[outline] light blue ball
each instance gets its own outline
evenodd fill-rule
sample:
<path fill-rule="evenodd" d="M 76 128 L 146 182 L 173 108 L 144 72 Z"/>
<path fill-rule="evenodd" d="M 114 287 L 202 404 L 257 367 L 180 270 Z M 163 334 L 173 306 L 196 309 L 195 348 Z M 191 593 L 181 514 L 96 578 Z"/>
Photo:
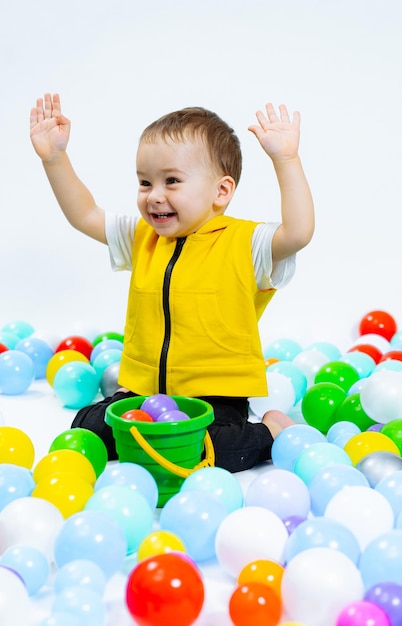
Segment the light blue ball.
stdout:
<path fill-rule="evenodd" d="M 376 366 L 374 359 L 366 353 L 357 350 L 355 351 L 349 352 L 339 358 L 340 361 L 348 364 L 352 366 L 358 373 L 360 379 L 369 377 Z"/>
<path fill-rule="evenodd" d="M 275 372 L 286 376 L 291 382 L 295 391 L 295 404 L 297 404 L 303 397 L 307 389 L 307 378 L 299 367 L 290 361 L 279 361 L 274 363 L 267 368 L 267 372 Z"/>
<path fill-rule="evenodd" d="M 16 349 L 24 353 L 31 358 L 34 366 L 35 374 L 35 379 L 42 379 L 46 377 L 46 369 L 49 361 L 54 353 L 52 349 L 47 342 L 42 339 L 35 337 L 29 337 L 22 340 L 17 344 Z"/>
<path fill-rule="evenodd" d="M 245 506 L 259 506 L 268 509 L 274 513 L 282 520 L 295 516 L 305 518 L 308 514 L 310 510 L 310 495 L 307 487 L 303 481 L 295 474 L 287 470 L 279 469 L 269 469 L 252 480 L 246 492 L 245 501 Z"/>
<path fill-rule="evenodd" d="M 294 471 L 308 486 L 316 473 L 323 467 L 327 467 L 334 464 L 343 464 L 352 466 L 352 462 L 348 454 L 341 448 L 334 444 L 326 442 L 322 443 L 316 443 L 311 445 L 302 452 L 297 459 L 294 466 Z"/>
<path fill-rule="evenodd" d="M 225 469 L 218 467 L 205 467 L 191 473 L 184 481 L 181 487 L 182 492 L 186 491 L 201 490 L 212 494 L 225 504 L 228 512 L 231 512 L 243 506 L 243 491 L 240 483 L 234 475 Z"/>
<path fill-rule="evenodd" d="M 359 567 L 363 582 L 366 590 L 375 585 L 386 581 L 402 585 L 402 529 L 392 529 L 372 539 L 362 552 L 359 561 Z"/>
<path fill-rule="evenodd" d="M 302 351 L 302 346 L 294 340 L 289 338 L 279 338 L 270 344 L 264 349 L 263 353 L 265 359 L 274 358 L 279 360 L 292 361 L 297 354 Z"/>
<path fill-rule="evenodd" d="M 70 613 L 66 612 L 61 612 L 57 611 L 53 612 L 37 625 L 40 626 L 81 626 L 82 622 L 78 620 L 76 616 Z"/>
<path fill-rule="evenodd" d="M 127 543 L 127 556 L 136 552 L 140 544 L 152 530 L 153 524 L 153 512 L 146 499 L 141 493 L 126 486 L 111 485 L 98 490 L 90 497 L 85 506 L 85 511 L 94 511 L 107 514 L 116 522 L 123 531 L 125 535 Z"/>
<path fill-rule="evenodd" d="M 36 485 L 32 475 L 31 471 L 24 467 L 6 463 L 0 463 L 0 511 L 8 504 L 12 501 L 22 497 L 30 496 Z"/>
<path fill-rule="evenodd" d="M 119 463 L 109 463 L 104 470 L 99 476 L 95 484 L 95 492 L 105 487 L 113 485 L 127 487 L 142 494 L 146 499 L 152 510 L 156 508 L 158 500 L 158 488 L 156 480 L 148 470 L 140 465 L 130 462 L 121 462 Z"/>
<path fill-rule="evenodd" d="M 160 529 L 172 532 L 179 536 L 185 545 L 188 556 L 196 562 L 204 561 L 215 557 L 215 539 L 219 527 L 228 514 L 227 506 L 215 496 L 206 491 L 195 490 L 176 493 L 167 503 L 161 511 L 160 520 Z"/>
<path fill-rule="evenodd" d="M 379 480 L 375 485 L 375 489 L 384 495 L 392 507 L 394 514 L 396 520 L 402 512 L 402 470 L 397 470 Z"/>
<path fill-rule="evenodd" d="M 0 394 L 11 395 L 19 395 L 25 392 L 33 382 L 35 378 L 35 372 L 34 365 L 31 358 L 22 352 L 12 349 L 10 349 L 0 354 Z"/>
<path fill-rule="evenodd" d="M 55 595 L 52 607 L 52 612 L 68 613 L 75 617 L 79 620 L 79 624 L 85 624 L 85 626 L 99 626 L 105 623 L 107 612 L 106 607 L 98 593 L 84 587 L 75 586 L 63 589 L 61 592 Z"/>
<path fill-rule="evenodd" d="M 327 433 L 327 442 L 332 443 L 341 435 L 346 434 L 352 436 L 360 433 L 361 429 L 355 424 L 351 422 L 347 421 L 341 421 L 337 422 L 330 427 Z"/>
<path fill-rule="evenodd" d="M 306 424 L 295 424 L 283 430 L 274 440 L 271 450 L 271 455 L 272 461 L 276 468 L 293 471 L 295 462 L 302 451 L 310 446 L 314 443 L 325 442 L 326 438 L 318 429 Z"/>
<path fill-rule="evenodd" d="M 66 408 L 79 409 L 92 403 L 96 396 L 99 390 L 99 378 L 94 368 L 89 364 L 84 362 L 72 361 L 59 368 L 54 378 L 53 385 L 54 392 Z"/>
<path fill-rule="evenodd" d="M 6 323 L 2 328 L 0 332 L 8 332 L 16 335 L 19 339 L 23 339 L 33 334 L 35 330 L 33 326 L 29 323 L 23 320 L 17 320 Z"/>
<path fill-rule="evenodd" d="M 341 353 L 339 349 L 336 345 L 326 341 L 317 341 L 307 346 L 306 350 L 318 351 L 327 356 L 331 360 L 329 361 L 334 361 L 338 360 L 341 355 Z"/>
<path fill-rule="evenodd" d="M 20 342 L 21 338 L 20 336 L 13 332 L 3 330 L 1 331 L 0 332 L 0 343 L 1 343 L 11 350 L 15 349 L 16 345 Z"/>
<path fill-rule="evenodd" d="M 122 351 L 119 349 L 108 349 L 100 352 L 92 362 L 93 367 L 97 373 L 100 381 L 103 374 L 107 367 L 114 363 L 120 362 L 122 357 Z"/>
<path fill-rule="evenodd" d="M 93 591 L 102 597 L 105 590 L 106 582 L 106 577 L 101 567 L 94 562 L 86 559 L 77 559 L 66 564 L 57 570 L 54 579 L 54 592 L 57 594 L 67 588 L 77 586 L 82 586 Z"/>
<path fill-rule="evenodd" d="M 123 348 L 123 343 L 117 340 L 113 339 L 108 339 L 102 341 L 95 345 L 91 353 L 90 358 L 91 363 L 93 363 L 97 356 L 103 352 L 112 349 L 116 349 L 122 352 Z"/>
<path fill-rule="evenodd" d="M 311 512 L 317 516 L 324 515 L 325 510 L 329 502 L 336 493 L 345 487 L 350 486 L 362 486 L 369 487 L 368 481 L 364 475 L 353 466 L 342 464 L 335 464 L 320 468 L 311 480 L 308 486 L 310 494 L 311 504 Z"/>
<path fill-rule="evenodd" d="M 357 565 L 360 554 L 360 549 L 358 541 L 354 534 L 345 526 L 337 521 L 322 517 L 316 517 L 302 522 L 294 529 L 287 542 L 285 548 L 285 560 L 288 564 L 298 553 L 313 548 L 329 548 L 340 551 L 347 556 Z"/>
<path fill-rule="evenodd" d="M 6 549 L 0 559 L 0 565 L 10 568 L 18 574 L 23 581 L 30 596 L 34 596 L 42 587 L 46 582 L 50 573 L 50 565 L 45 555 L 37 548 L 27 545 L 13 545 Z"/>

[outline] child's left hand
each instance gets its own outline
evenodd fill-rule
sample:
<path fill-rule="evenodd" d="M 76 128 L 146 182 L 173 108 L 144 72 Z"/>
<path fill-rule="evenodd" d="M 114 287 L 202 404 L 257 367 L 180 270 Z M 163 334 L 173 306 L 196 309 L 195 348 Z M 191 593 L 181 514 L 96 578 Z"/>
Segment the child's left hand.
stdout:
<path fill-rule="evenodd" d="M 271 102 L 266 105 L 266 115 L 261 111 L 257 111 L 256 116 L 260 125 L 252 125 L 248 128 L 257 138 L 265 152 L 270 156 L 273 161 L 292 158 L 297 156 L 300 136 L 300 114 L 298 111 L 294 112 L 292 121 L 290 121 L 287 109 L 283 104 L 279 106 L 280 120 Z"/>

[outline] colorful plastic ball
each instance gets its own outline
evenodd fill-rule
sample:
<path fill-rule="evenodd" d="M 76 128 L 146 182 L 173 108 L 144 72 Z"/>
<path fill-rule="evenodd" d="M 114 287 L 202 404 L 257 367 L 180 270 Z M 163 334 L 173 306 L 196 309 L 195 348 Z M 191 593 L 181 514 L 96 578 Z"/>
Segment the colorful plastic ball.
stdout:
<path fill-rule="evenodd" d="M 55 562 L 59 568 L 72 561 L 83 559 L 92 561 L 100 567 L 108 579 L 122 567 L 127 551 L 127 542 L 124 532 L 113 518 L 104 512 L 89 510 L 85 510 L 70 517 L 65 521 L 56 538 L 54 546 Z"/>
<path fill-rule="evenodd" d="M 402 586 L 402 570 L 401 566 L 402 552 L 402 530 L 390 528 L 389 530 L 378 535 L 366 546 L 361 555 L 359 566 L 366 590 L 374 586 L 383 582 L 391 582 Z"/>
<path fill-rule="evenodd" d="M 380 432 L 390 438 L 397 446 L 399 450 L 400 454 L 402 454 L 402 419 L 393 420 L 383 425 Z"/>
<path fill-rule="evenodd" d="M 371 358 L 372 358 L 375 364 L 379 362 L 382 356 L 382 352 L 376 346 L 369 344 L 358 344 L 349 349 L 349 353 L 355 352 L 359 352 L 365 354 Z"/>
<path fill-rule="evenodd" d="M 19 575 L 8 568 L 4 567 L 0 567 L 0 613 L 2 626 L 15 626 L 18 624 L 29 624 L 32 616 L 32 609 L 30 605 L 28 593 L 24 584 Z"/>
<path fill-rule="evenodd" d="M 62 350 L 53 354 L 48 363 L 46 369 L 46 377 L 50 385 L 53 386 L 55 376 L 61 367 L 69 363 L 74 362 L 79 362 L 90 363 L 86 356 L 79 352 L 75 350 Z"/>
<path fill-rule="evenodd" d="M 96 433 L 84 428 L 73 428 L 62 432 L 54 439 L 49 448 L 49 453 L 62 449 L 66 449 L 73 450 L 82 454 L 89 460 L 94 468 L 97 478 L 104 470 L 108 460 L 107 448 L 102 439 Z"/>
<path fill-rule="evenodd" d="M 296 515 L 292 515 L 285 518 L 283 520 L 284 523 L 289 536 L 290 536 L 299 525 L 306 520 L 306 517 L 304 517 Z"/>
<path fill-rule="evenodd" d="M 294 473 L 301 478 L 306 485 L 309 485 L 312 479 L 321 468 L 336 464 L 352 465 L 351 459 L 345 451 L 337 445 L 326 442 L 313 444 L 301 452 L 294 465 Z"/>
<path fill-rule="evenodd" d="M 398 330 L 393 336 L 390 341 L 391 348 L 394 349 L 398 350 L 402 350 L 402 330 Z"/>
<path fill-rule="evenodd" d="M 271 451 L 272 462 L 276 468 L 293 471 L 296 460 L 302 451 L 314 443 L 325 442 L 325 436 L 317 429 L 306 424 L 295 424 L 283 430 L 274 440 Z"/>
<path fill-rule="evenodd" d="M 353 602 L 344 607 L 338 616 L 336 623 L 336 626 L 390 626 L 389 620 L 385 612 L 375 604 L 364 600 Z"/>
<path fill-rule="evenodd" d="M 108 397 L 113 396 L 114 394 L 120 387 L 118 380 L 120 369 L 120 363 L 119 361 L 109 365 L 103 372 L 100 382 L 100 390 L 102 394 L 105 398 Z"/>
<path fill-rule="evenodd" d="M 356 468 L 349 465 L 341 464 L 334 464 L 322 468 L 318 470 L 311 480 L 308 487 L 309 488 L 311 503 L 311 512 L 316 516 L 322 516 L 331 498 L 342 489 L 349 486 L 362 486 L 369 487 L 369 482 L 362 472 Z"/>
<path fill-rule="evenodd" d="M 320 352 L 327 356 L 330 361 L 334 361 L 338 360 L 341 355 L 339 348 L 334 344 L 330 342 L 324 341 L 317 341 L 307 346 L 306 350 L 311 350 Z"/>
<path fill-rule="evenodd" d="M 335 421 L 336 410 L 346 397 L 346 393 L 344 389 L 335 383 L 327 382 L 318 382 L 309 388 L 306 392 L 301 405 L 303 415 L 306 422 L 319 430 L 324 434 L 326 434 Z"/>
<path fill-rule="evenodd" d="M 131 421 L 150 422 L 154 422 L 153 418 L 146 412 L 141 409 L 132 409 L 123 413 L 120 417 L 125 420 Z"/>
<path fill-rule="evenodd" d="M 274 513 L 262 507 L 246 506 L 231 513 L 223 520 L 217 531 L 215 545 L 217 560 L 224 571 L 234 578 L 238 577 L 242 569 L 249 563 L 258 559 L 273 560 L 283 564 L 285 546 L 288 539 L 288 532 L 282 520 Z"/>
<path fill-rule="evenodd" d="M 53 451 L 42 457 L 35 467 L 33 473 L 33 479 L 38 484 L 45 476 L 61 472 L 69 472 L 77 475 L 90 484 L 94 485 L 96 481 L 96 475 L 92 464 L 86 456 L 75 450 L 69 449 L 59 449 Z"/>
<path fill-rule="evenodd" d="M 322 383 L 331 383 L 340 386 L 346 393 L 354 383 L 359 379 L 359 375 L 356 369 L 347 363 L 342 361 L 332 361 L 323 365 L 316 374 L 315 380 L 315 384 Z"/>
<path fill-rule="evenodd" d="M 346 420 L 337 422 L 331 426 L 327 433 L 327 441 L 330 443 L 334 443 L 337 438 L 341 435 L 345 435 L 352 436 L 361 432 L 361 430 L 358 425 L 349 421 Z"/>
<path fill-rule="evenodd" d="M 43 552 L 50 562 L 53 558 L 55 540 L 64 523 L 63 516 L 57 508 L 48 501 L 38 498 L 33 498 L 29 496 L 14 500 L 4 507 L 0 514 L 0 553 L 4 552 L 7 548 L 17 544 L 31 546 Z"/>
<path fill-rule="evenodd" d="M 372 373 L 376 374 L 381 371 L 385 370 L 388 371 L 392 371 L 401 373 L 402 371 L 402 361 L 393 359 L 387 359 L 377 364 L 374 369 Z"/>
<path fill-rule="evenodd" d="M 390 582 L 380 582 L 367 589 L 364 595 L 364 600 L 371 602 L 379 607 L 384 611 L 388 618 L 391 626 L 402 626 L 402 585 Z"/>
<path fill-rule="evenodd" d="M 288 378 L 294 387 L 295 394 L 295 398 L 294 405 L 301 400 L 305 393 L 307 388 L 307 378 L 300 368 L 292 362 L 288 361 L 279 361 L 271 365 L 267 368 L 267 372 L 275 372 L 283 375 Z"/>
<path fill-rule="evenodd" d="M 30 596 L 34 596 L 48 580 L 50 573 L 50 564 L 43 552 L 31 546 L 25 545 L 15 545 L 8 548 L 3 554 L 0 559 L 0 565 L 4 567 L 8 567 L 19 575 L 23 581 Z"/>
<path fill-rule="evenodd" d="M 56 348 L 55 352 L 66 350 L 73 350 L 77 351 L 81 353 L 89 360 L 90 360 L 92 349 L 93 351 L 93 345 L 87 338 L 76 335 L 72 335 L 65 338 L 60 342 Z"/>
<path fill-rule="evenodd" d="M 271 469 L 263 473 L 253 479 L 247 489 L 245 497 L 245 506 L 258 506 L 266 508 L 273 512 L 283 520 L 292 515 L 297 515 L 302 517 L 306 517 L 310 509 L 310 497 L 308 489 L 305 483 L 294 473 L 287 470 L 279 469 Z"/>
<path fill-rule="evenodd" d="M 123 334 L 113 331 L 109 331 L 98 334 L 92 341 L 94 347 L 97 346 L 100 342 L 110 340 L 115 340 L 120 342 L 123 343 L 124 339 L 124 338 Z"/>
<path fill-rule="evenodd" d="M 231 620 L 235 626 L 248 626 L 252 624 L 255 626 L 276 626 L 279 622 L 281 614 L 281 602 L 277 593 L 268 586 L 258 582 L 250 582 L 245 584 L 240 585 L 233 591 L 229 601 L 229 612 Z"/>
<path fill-rule="evenodd" d="M 335 424 L 338 422 L 349 422 L 355 425 L 363 432 L 376 423 L 374 420 L 369 417 L 362 407 L 360 393 L 353 393 L 344 398 L 344 399 L 337 407 L 335 414 Z"/>
<path fill-rule="evenodd" d="M 92 365 L 98 375 L 99 380 L 100 380 L 107 367 L 115 363 L 120 363 L 122 355 L 122 351 L 118 349 L 109 349 L 99 353 L 96 357 L 92 362 Z"/>
<path fill-rule="evenodd" d="M 374 374 L 367 379 L 361 391 L 361 400 L 362 406 L 366 413 L 375 421 L 383 424 L 396 419 L 402 419 L 402 372 L 387 370 L 383 370 Z"/>
<path fill-rule="evenodd" d="M 355 466 L 366 456 L 374 452 L 390 452 L 399 456 L 400 456 L 399 450 L 396 444 L 387 436 L 380 432 L 370 431 L 366 431 L 353 436 L 349 440 L 345 445 L 344 450 L 350 458 L 352 462 Z"/>
<path fill-rule="evenodd" d="M 106 585 L 106 577 L 102 569 L 95 562 L 85 559 L 77 559 L 67 563 L 58 569 L 55 573 L 53 584 L 54 590 L 56 594 L 69 587 L 80 586 L 90 589 L 102 597 L 104 593 Z"/>
<path fill-rule="evenodd" d="M 155 479 L 147 469 L 133 462 L 120 462 L 118 463 L 109 463 L 104 470 L 99 476 L 95 485 L 95 491 L 111 485 L 124 486 L 140 493 L 146 498 L 152 510 L 156 508 L 158 497 L 158 487 Z"/>
<path fill-rule="evenodd" d="M 314 383 L 315 377 L 320 368 L 326 363 L 330 361 L 329 357 L 326 354 L 314 349 L 304 350 L 297 354 L 293 360 L 293 363 L 305 374 L 307 381 L 307 386 L 310 387 Z"/>
<path fill-rule="evenodd" d="M 324 547 L 339 551 L 348 556 L 357 566 L 360 553 L 360 549 L 359 544 L 353 533 L 346 527 L 342 524 L 334 520 L 323 517 L 316 517 L 304 521 L 292 532 L 286 545 L 285 552 L 285 559 L 287 564 L 298 554 L 303 551 L 313 548 Z"/>
<path fill-rule="evenodd" d="M 78 586 L 65 588 L 54 596 L 52 607 L 53 612 L 69 613 L 77 618 L 79 624 L 84 624 L 87 626 L 98 626 L 105 623 L 107 613 L 106 606 L 99 595 L 89 588 Z"/>
<path fill-rule="evenodd" d="M 12 463 L 0 462 L 0 511 L 9 503 L 19 498 L 29 496 L 35 486 L 35 482 L 29 469 Z"/>
<path fill-rule="evenodd" d="M 364 550 L 369 543 L 385 532 L 393 528 L 394 522 L 394 515 L 391 505 L 383 495 L 374 489 L 362 486 L 350 486 L 339 491 L 330 499 L 323 516 L 339 522 L 345 526 L 354 534 L 358 541 L 361 550 Z"/>
<path fill-rule="evenodd" d="M 381 363 L 389 360 L 393 360 L 402 361 L 402 350 L 392 350 L 388 352 L 383 354 L 379 362 Z"/>
<path fill-rule="evenodd" d="M 231 512 L 243 506 L 243 491 L 240 483 L 236 476 L 223 468 L 217 467 L 205 467 L 191 473 L 183 482 L 181 488 L 181 492 L 188 491 L 199 490 L 209 492 L 225 504 L 228 512 Z"/>
<path fill-rule="evenodd" d="M 31 358 L 23 352 L 14 349 L 10 349 L 0 354 L 0 394 L 11 395 L 19 395 L 25 392 L 33 382 L 35 378 L 35 370 L 33 362 Z"/>
<path fill-rule="evenodd" d="M 302 349 L 301 345 L 297 342 L 292 339 L 288 338 L 279 338 L 274 341 L 270 344 L 264 349 L 264 357 L 265 359 L 274 357 L 282 361 L 292 361 L 295 357 Z"/>
<path fill-rule="evenodd" d="M 367 479 L 370 486 L 374 488 L 384 479 L 402 470 L 402 459 L 400 456 L 393 453 L 380 451 L 381 452 L 373 452 L 363 458 L 357 463 L 356 467 Z"/>
<path fill-rule="evenodd" d="M 137 551 L 138 547 L 144 538 L 151 532 L 153 524 L 153 512 L 146 499 L 141 493 L 125 486 L 110 485 L 97 490 L 87 501 L 85 505 L 85 510 L 105 513 L 115 520 L 124 533 L 127 541 L 127 555 L 130 555 Z"/>
<path fill-rule="evenodd" d="M 397 324 L 395 318 L 388 312 L 380 310 L 374 310 L 369 312 L 360 320 L 359 327 L 360 335 L 372 334 L 378 334 L 390 341 L 397 331 Z"/>
<path fill-rule="evenodd" d="M 169 531 L 161 530 L 157 530 L 152 532 L 146 536 L 138 547 L 137 556 L 138 562 L 151 557 L 161 554 L 173 552 L 177 552 L 186 553 L 186 548 L 184 542 L 176 534 Z"/>
<path fill-rule="evenodd" d="M 21 339 L 27 338 L 33 334 L 35 330 L 33 326 L 29 323 L 23 320 L 14 320 L 5 324 L 1 329 L 1 331 L 6 332 L 10 332 L 15 334 Z"/>
<path fill-rule="evenodd" d="M 67 612 L 52 611 L 45 619 L 38 624 L 38 626 L 79 626 L 79 623 L 77 617 Z"/>
<path fill-rule="evenodd" d="M 81 362 L 70 362 L 59 369 L 55 376 L 53 383 L 53 387 L 56 394 L 64 406 L 68 408 L 79 409 L 92 403 L 98 393 L 100 381 L 97 373 L 93 367 L 89 364 Z"/>
<path fill-rule="evenodd" d="M 18 335 L 12 332 L 4 331 L 0 331 L 0 342 L 8 348 L 8 349 L 13 350 L 19 342 L 21 339 Z"/>
<path fill-rule="evenodd" d="M 203 607 L 205 594 L 202 576 L 195 564 L 189 558 L 184 558 L 177 554 L 168 553 L 154 556 L 142 561 L 133 569 L 128 578 L 126 589 L 126 603 L 129 612 L 139 626 L 189 626 L 195 622 Z"/>
<path fill-rule="evenodd" d="M 303 551 L 294 557 L 288 564 L 285 570 L 282 581 L 282 597 L 284 611 L 288 619 L 300 620 L 302 624 L 310 626 L 326 626 L 334 624 L 339 613 L 347 604 L 361 598 L 364 590 L 362 578 L 358 568 L 351 559 L 341 552 L 327 547 L 318 547 Z"/>
<path fill-rule="evenodd" d="M 395 520 L 402 511 L 402 459 L 400 459 L 401 463 L 398 470 L 390 471 L 387 475 L 384 471 L 381 478 L 375 483 L 375 489 L 381 493 L 391 505 L 394 513 Z"/>
<path fill-rule="evenodd" d="M 0 427 L 0 463 L 8 463 L 31 469 L 33 465 L 35 456 L 35 450 L 31 439 L 25 432 L 18 428 L 4 425 Z"/>
<path fill-rule="evenodd" d="M 347 364 L 357 371 L 359 378 L 367 378 L 373 371 L 376 365 L 376 364 L 373 358 L 363 352 L 360 352 L 356 350 L 356 351 L 349 352 L 342 356 L 341 356 L 339 360 Z M 350 388 L 354 383 L 348 388 L 348 393 L 350 390 Z"/>
<path fill-rule="evenodd" d="M 175 400 L 171 397 L 165 394 L 155 394 L 150 396 L 144 400 L 140 408 L 144 411 L 150 414 L 155 421 L 159 415 L 164 412 L 170 410 L 176 410 L 179 408 Z"/>
<path fill-rule="evenodd" d="M 176 422 L 189 420 L 190 418 L 186 413 L 180 410 L 176 409 L 177 410 L 171 410 L 162 412 L 154 421 L 161 423 L 166 422 Z"/>
<path fill-rule="evenodd" d="M 184 543 L 188 554 L 191 559 L 197 562 L 205 561 L 215 557 L 215 540 L 217 531 L 221 524 L 228 514 L 226 505 L 210 492 L 198 490 L 180 492 L 171 497 L 160 512 L 160 529 L 172 532 L 180 537 Z"/>
<path fill-rule="evenodd" d="M 8 350 L 10 349 L 5 345 L 2 343 L 0 343 L 0 354 L 7 351 Z"/>
<path fill-rule="evenodd" d="M 29 337 L 22 340 L 17 344 L 15 349 L 26 354 L 32 361 L 34 366 L 35 378 L 37 379 L 41 379 L 45 378 L 47 365 L 50 359 L 53 355 L 53 349 L 43 340 L 36 337 Z"/>
<path fill-rule="evenodd" d="M 112 350 L 119 350 L 121 353 L 123 349 L 123 342 L 113 339 L 108 339 L 100 342 L 96 344 L 93 348 L 91 353 L 90 362 L 93 363 L 98 355 L 105 351 Z"/>
<path fill-rule="evenodd" d="M 257 582 L 268 586 L 276 592 L 279 598 L 281 597 L 281 584 L 285 566 L 275 561 L 264 559 L 258 559 L 247 564 L 241 571 L 237 579 L 238 585 Z"/>
<path fill-rule="evenodd" d="M 365 346 L 370 345 L 374 347 L 382 353 L 382 354 L 390 350 L 391 348 L 390 342 L 383 336 L 376 333 L 368 333 L 360 336 L 354 343 L 353 348 L 361 345 Z"/>
<path fill-rule="evenodd" d="M 249 398 L 249 403 L 251 411 L 257 416 L 262 417 L 264 413 L 270 410 L 279 410 L 286 413 L 294 406 L 296 396 L 294 387 L 289 378 L 281 374 L 267 370 L 266 376 L 268 385 L 269 395 L 265 397 L 253 397 Z"/>
<path fill-rule="evenodd" d="M 55 505 L 60 511 L 65 519 L 76 513 L 84 509 L 85 505 L 94 493 L 93 485 L 88 482 L 75 473 L 66 471 L 64 472 L 58 472 L 44 475 L 33 490 L 31 495 L 48 501 Z"/>

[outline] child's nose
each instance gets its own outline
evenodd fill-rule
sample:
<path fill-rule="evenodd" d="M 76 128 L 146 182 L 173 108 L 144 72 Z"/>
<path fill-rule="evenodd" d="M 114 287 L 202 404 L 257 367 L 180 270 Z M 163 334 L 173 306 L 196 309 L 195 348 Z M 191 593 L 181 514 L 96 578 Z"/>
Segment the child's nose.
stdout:
<path fill-rule="evenodd" d="M 159 203 L 164 202 L 165 198 L 164 188 L 160 185 L 154 185 L 148 195 L 148 201 L 151 202 L 155 202 Z"/>

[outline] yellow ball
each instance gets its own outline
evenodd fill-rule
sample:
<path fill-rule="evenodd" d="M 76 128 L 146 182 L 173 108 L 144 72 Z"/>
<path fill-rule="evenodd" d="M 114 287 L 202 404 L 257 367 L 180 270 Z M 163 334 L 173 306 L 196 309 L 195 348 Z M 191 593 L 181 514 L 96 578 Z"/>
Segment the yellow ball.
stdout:
<path fill-rule="evenodd" d="M 33 478 L 35 483 L 39 483 L 45 476 L 61 472 L 73 473 L 93 486 L 96 481 L 96 474 L 93 465 L 86 456 L 75 450 L 65 449 L 60 449 L 49 453 L 40 460 L 35 467 L 33 473 Z"/>
<path fill-rule="evenodd" d="M 366 431 L 352 436 L 344 446 L 345 451 L 349 456 L 354 466 L 355 466 L 366 456 L 375 452 L 390 452 L 400 456 L 399 448 L 397 446 L 389 437 L 380 432 L 372 431 Z"/>
<path fill-rule="evenodd" d="M 35 453 L 34 446 L 29 436 L 23 430 L 10 426 L 0 426 L 0 463 L 7 463 L 16 465 L 31 469 L 34 463 Z"/>
<path fill-rule="evenodd" d="M 50 385 L 53 386 L 54 379 L 59 369 L 64 365 L 71 362 L 77 362 L 77 361 L 89 363 L 88 358 L 83 354 L 75 350 L 67 350 L 69 349 L 57 352 L 52 356 L 48 362 L 46 369 L 46 377 Z"/>
<path fill-rule="evenodd" d="M 94 492 L 94 489 L 92 485 L 72 472 L 59 472 L 57 473 L 45 475 L 36 486 L 32 492 L 31 496 L 46 500 L 58 508 L 65 519 L 83 510 L 87 502 Z"/>
<path fill-rule="evenodd" d="M 141 543 L 138 548 L 137 557 L 138 561 L 144 560 L 144 559 L 161 554 L 172 552 L 178 552 L 187 553 L 184 544 L 180 538 L 172 532 L 160 530 L 149 534 Z"/>

